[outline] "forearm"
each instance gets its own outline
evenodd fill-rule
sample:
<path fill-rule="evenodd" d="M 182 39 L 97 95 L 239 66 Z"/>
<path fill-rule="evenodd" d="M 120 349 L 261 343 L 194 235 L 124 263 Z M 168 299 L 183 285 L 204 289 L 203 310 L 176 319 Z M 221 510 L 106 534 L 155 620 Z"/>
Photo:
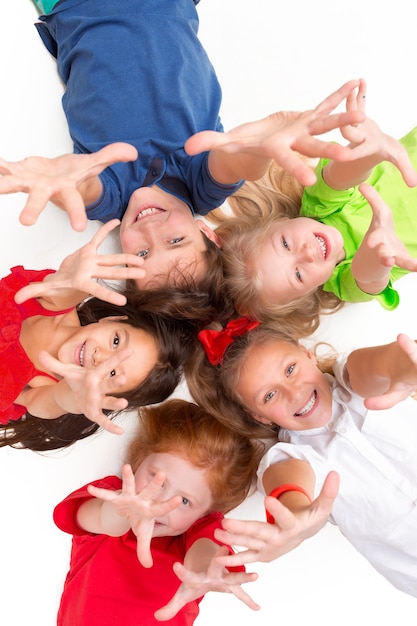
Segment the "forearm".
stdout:
<path fill-rule="evenodd" d="M 206 572 L 213 557 L 219 548 L 218 544 L 207 538 L 202 538 L 194 542 L 187 552 L 184 559 L 184 566 L 188 569 L 196 573 L 202 572 Z"/>
<path fill-rule="evenodd" d="M 402 380 L 406 375 L 410 367 L 410 361 L 408 357 L 398 345 L 396 341 L 389 344 L 380 346 L 358 349 L 352 352 L 347 359 L 347 369 L 351 386 L 354 392 L 365 398 L 384 394 L 394 383 Z"/>
<path fill-rule="evenodd" d="M 297 491 L 290 490 L 286 492 L 279 497 L 279 501 L 290 510 L 294 512 L 305 507 L 310 504 L 314 497 L 315 475 L 311 467 L 307 462 L 296 459 L 280 462 L 272 465 L 264 472 L 262 480 L 266 495 L 271 493 L 276 488 L 285 484 L 291 484 L 300 487 L 306 491 L 309 497 L 302 493 Z"/>
<path fill-rule="evenodd" d="M 374 249 L 368 248 L 365 241 L 359 248 L 352 260 L 351 268 L 352 274 L 359 288 L 364 292 L 370 294 L 378 294 L 382 292 L 388 284 L 390 279 L 391 267 L 382 264 L 379 260 Z"/>
<path fill-rule="evenodd" d="M 214 150 L 209 153 L 208 164 L 210 174 L 217 182 L 224 185 L 237 183 L 240 180 L 257 180 L 263 176 L 269 167 L 271 160 L 270 158 L 256 156 L 246 153 L 230 153 L 219 150 Z"/>
<path fill-rule="evenodd" d="M 26 387 L 19 395 L 16 402 L 25 406 L 28 412 L 37 417 L 44 419 L 55 419 L 66 413 L 78 413 L 77 407 L 74 401 L 72 392 L 65 381 L 61 379 L 58 383 L 54 383 L 39 387 Z"/>
<path fill-rule="evenodd" d="M 102 192 L 102 184 L 99 176 L 92 176 L 78 185 L 78 190 L 84 202 L 85 206 L 88 206 L 95 203 L 99 199 Z"/>
<path fill-rule="evenodd" d="M 84 530 L 97 534 L 104 534 L 115 537 L 124 535 L 131 528 L 126 518 L 118 515 L 112 502 L 102 500 L 97 498 L 93 498 L 83 503 L 79 508 L 77 512 L 77 524 Z"/>
<path fill-rule="evenodd" d="M 376 154 L 372 156 L 352 161 L 341 162 L 337 161 L 329 161 L 323 169 L 322 175 L 326 184 L 333 189 L 338 190 L 343 190 L 358 186 L 368 178 L 372 171 L 373 167 L 380 162 L 380 158 Z"/>

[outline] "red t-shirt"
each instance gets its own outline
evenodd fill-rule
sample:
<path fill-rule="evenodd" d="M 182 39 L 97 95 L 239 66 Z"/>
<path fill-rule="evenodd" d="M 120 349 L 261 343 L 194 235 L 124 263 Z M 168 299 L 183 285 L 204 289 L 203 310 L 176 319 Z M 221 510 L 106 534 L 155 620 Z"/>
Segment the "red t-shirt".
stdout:
<path fill-rule="evenodd" d="M 214 537 L 215 528 L 221 527 L 222 513 L 212 513 L 199 520 L 185 533 L 179 536 L 160 537 L 152 539 L 151 548 L 154 564 L 152 568 L 144 568 L 137 559 L 137 540 L 132 530 L 120 537 L 92 534 L 81 529 L 76 522 L 76 513 L 82 502 L 91 497 L 87 490 L 86 485 L 69 496 L 54 509 L 54 521 L 60 529 L 73 535 L 70 567 L 65 583 L 58 615 L 58 626 L 139 626 L 152 626 L 164 624 L 168 626 L 188 626 L 194 623 L 199 611 L 198 605 L 202 598 L 189 603 L 171 620 L 161 623 L 154 618 L 154 612 L 165 605 L 174 595 L 180 584 L 172 568 L 175 561 L 183 562 L 186 552 L 197 539 L 205 537 L 219 543 Z M 113 475 L 91 483 L 99 487 L 117 490 L 122 488 L 121 479 Z M 244 571 L 243 567 L 229 569 Z M 230 554 L 234 551 L 229 546 Z"/>

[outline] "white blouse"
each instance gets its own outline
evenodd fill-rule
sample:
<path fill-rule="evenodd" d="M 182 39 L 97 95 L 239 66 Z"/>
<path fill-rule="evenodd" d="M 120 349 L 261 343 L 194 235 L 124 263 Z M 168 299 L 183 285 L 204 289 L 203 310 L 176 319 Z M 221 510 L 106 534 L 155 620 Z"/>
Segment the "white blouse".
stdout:
<path fill-rule="evenodd" d="M 333 390 L 333 417 L 325 427 L 303 431 L 280 430 L 279 442 L 270 448 L 261 461 L 258 472 L 258 487 L 263 494 L 262 475 L 271 464 L 293 458 L 301 459 L 309 462 L 316 474 L 316 497 L 329 471 L 334 470 L 340 474 L 340 488 L 329 521 L 337 525 L 343 534 L 374 567 L 396 587 L 411 595 L 417 596 L 417 404 L 411 397 L 388 410 L 378 411 L 369 411 L 364 407 L 363 399 L 352 391 L 348 382 L 345 368 L 348 352 L 337 360 L 334 368 L 335 376 L 326 375 Z"/>

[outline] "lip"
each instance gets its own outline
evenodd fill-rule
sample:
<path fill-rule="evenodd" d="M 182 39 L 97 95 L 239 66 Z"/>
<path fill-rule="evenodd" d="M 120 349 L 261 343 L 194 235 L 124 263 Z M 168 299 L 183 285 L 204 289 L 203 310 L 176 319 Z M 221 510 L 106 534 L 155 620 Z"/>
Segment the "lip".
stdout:
<path fill-rule="evenodd" d="M 325 261 L 327 260 L 330 254 L 331 250 L 331 245 L 327 236 L 326 236 L 321 233 L 313 233 L 319 250 L 320 258 Z"/>
<path fill-rule="evenodd" d="M 75 364 L 80 365 L 78 366 L 84 367 L 85 365 L 86 357 L 85 353 L 86 341 L 84 341 L 84 342 L 76 347 L 75 351 L 74 360 Z"/>
<path fill-rule="evenodd" d="M 310 416 L 313 411 L 317 408 L 319 399 L 318 400 L 318 395 L 317 390 L 313 390 L 313 391 L 309 398 L 302 406 L 298 411 L 294 413 L 294 417 L 303 419 Z"/>

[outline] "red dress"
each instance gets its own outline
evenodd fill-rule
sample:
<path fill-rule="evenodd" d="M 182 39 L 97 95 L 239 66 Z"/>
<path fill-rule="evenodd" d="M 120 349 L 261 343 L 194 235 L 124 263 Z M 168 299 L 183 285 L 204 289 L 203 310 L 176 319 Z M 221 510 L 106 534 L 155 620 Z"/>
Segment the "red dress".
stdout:
<path fill-rule="evenodd" d="M 85 486 L 71 494 L 54 509 L 54 521 L 61 530 L 73 535 L 70 568 L 66 578 L 57 619 L 58 626 L 162 626 L 192 626 L 199 612 L 198 605 L 202 598 L 189 603 L 171 620 L 161 622 L 154 619 L 154 612 L 170 600 L 180 585 L 180 581 L 174 573 L 172 567 L 175 561 L 183 562 L 185 553 L 196 540 L 204 537 L 219 543 L 214 537 L 214 529 L 221 527 L 222 513 L 211 513 L 196 522 L 183 535 L 152 538 L 151 549 L 154 565 L 150 568 L 144 568 L 137 559 L 137 539 L 131 530 L 120 537 L 89 533 L 81 529 L 76 522 L 76 514 L 80 505 L 91 497 Z M 118 490 L 122 487 L 122 480 L 115 475 L 89 483 L 102 488 Z M 229 570 L 234 571 L 245 571 L 243 565 Z"/>
<path fill-rule="evenodd" d="M 51 311 L 44 308 L 37 300 L 32 298 L 21 304 L 15 304 L 14 295 L 23 287 L 32 282 L 41 282 L 45 276 L 54 272 L 54 270 L 27 270 L 20 266 L 11 268 L 11 273 L 0 280 L 0 419 L 0 424 L 6 425 L 9 421 L 18 419 L 26 413 L 26 408 L 13 402 L 27 384 L 36 376 L 43 375 L 57 382 L 56 378 L 47 373 L 37 370 L 27 355 L 20 343 L 20 335 L 22 323 L 27 318 L 38 315 L 49 316 L 55 316 L 70 311 Z"/>

